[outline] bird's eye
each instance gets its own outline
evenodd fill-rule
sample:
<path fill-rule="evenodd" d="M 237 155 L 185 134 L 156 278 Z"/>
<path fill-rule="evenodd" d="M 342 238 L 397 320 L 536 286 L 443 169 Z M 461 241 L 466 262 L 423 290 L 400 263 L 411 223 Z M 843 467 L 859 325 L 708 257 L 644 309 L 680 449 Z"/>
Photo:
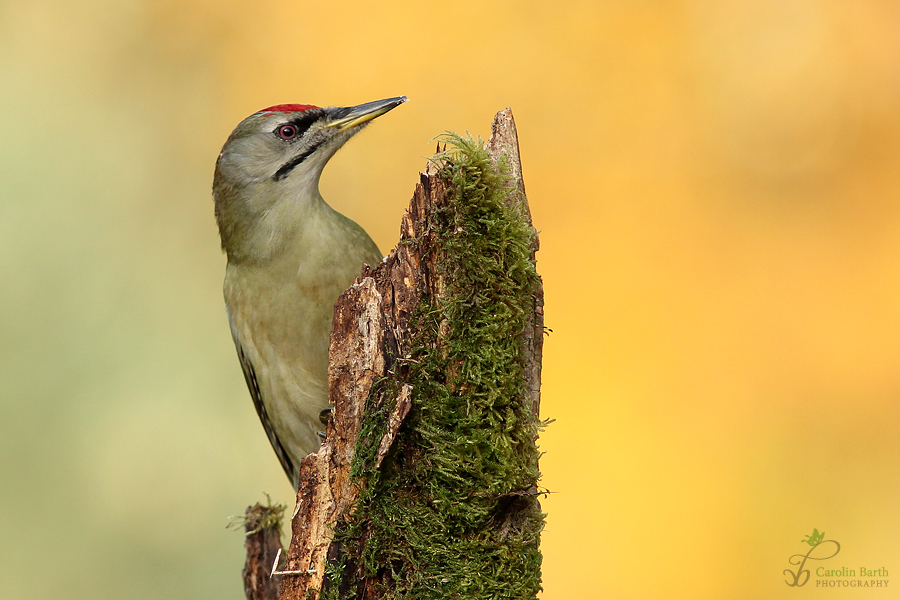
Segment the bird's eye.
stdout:
<path fill-rule="evenodd" d="M 293 125 L 281 125 L 277 131 L 277 135 L 284 140 L 288 140 L 292 139 L 297 136 L 297 128 Z"/>

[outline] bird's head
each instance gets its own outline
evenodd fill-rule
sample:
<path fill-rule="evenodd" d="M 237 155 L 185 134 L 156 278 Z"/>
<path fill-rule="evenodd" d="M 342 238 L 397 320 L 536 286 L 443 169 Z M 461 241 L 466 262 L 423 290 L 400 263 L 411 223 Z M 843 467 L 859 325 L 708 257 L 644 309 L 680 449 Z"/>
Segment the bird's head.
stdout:
<path fill-rule="evenodd" d="M 278 220 L 283 229 L 293 225 L 290 221 L 300 218 L 307 204 L 319 201 L 318 182 L 325 164 L 352 136 L 366 126 L 370 121 L 407 101 L 405 95 L 349 107 L 320 107 L 302 104 L 285 104 L 269 107 L 246 118 L 231 133 L 217 160 L 213 184 L 213 194 L 223 247 L 231 259 L 250 250 L 242 247 L 252 243 L 256 227 L 265 219 L 278 235 Z"/>

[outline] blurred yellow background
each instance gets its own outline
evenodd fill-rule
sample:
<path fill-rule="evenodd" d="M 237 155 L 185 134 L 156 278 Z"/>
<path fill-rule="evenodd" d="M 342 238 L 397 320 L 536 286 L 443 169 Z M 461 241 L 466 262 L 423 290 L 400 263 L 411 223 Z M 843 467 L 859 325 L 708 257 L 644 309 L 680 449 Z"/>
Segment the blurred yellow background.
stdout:
<path fill-rule="evenodd" d="M 487 136 L 494 112 L 511 105 L 519 128 L 526 187 L 543 246 L 537 258 L 547 294 L 543 416 L 556 419 L 541 438 L 547 523 L 543 539 L 545 600 L 694 598 L 897 597 L 890 589 L 865 591 L 787 587 L 783 571 L 815 527 L 843 548 L 828 566 L 885 568 L 900 575 L 900 71 L 900 4 L 892 0 L 576 1 L 348 2 L 12 0 L 0 3 L 0 509 L 0 597 L 20 599 L 241 599 L 242 535 L 225 529 L 227 518 L 268 493 L 292 505 L 292 494 L 258 422 L 240 374 L 221 299 L 223 267 L 209 193 L 214 161 L 228 133 L 245 115 L 284 101 L 344 106 L 404 94 L 412 101 L 378 120 L 334 158 L 321 181 L 324 198 L 367 228 L 386 253 L 398 239 L 399 219 L 437 134 L 449 129 Z"/>

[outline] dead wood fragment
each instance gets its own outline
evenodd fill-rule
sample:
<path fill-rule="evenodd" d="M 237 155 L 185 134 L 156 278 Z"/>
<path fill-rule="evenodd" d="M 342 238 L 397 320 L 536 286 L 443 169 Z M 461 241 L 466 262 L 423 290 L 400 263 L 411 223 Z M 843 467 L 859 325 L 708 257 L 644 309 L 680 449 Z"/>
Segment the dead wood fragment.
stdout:
<path fill-rule="evenodd" d="M 259 503 L 247 508 L 243 521 L 246 534 L 245 545 L 247 557 L 242 575 L 246 600 L 277 600 L 281 579 L 280 575 L 271 576 L 276 557 L 281 552 L 280 527 L 283 506 L 266 506 Z"/>

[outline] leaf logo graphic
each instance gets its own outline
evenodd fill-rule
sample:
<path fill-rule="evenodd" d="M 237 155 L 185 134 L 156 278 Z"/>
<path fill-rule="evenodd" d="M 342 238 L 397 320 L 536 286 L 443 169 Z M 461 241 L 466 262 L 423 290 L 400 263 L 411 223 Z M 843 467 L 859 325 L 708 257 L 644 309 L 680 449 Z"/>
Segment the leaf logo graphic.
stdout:
<path fill-rule="evenodd" d="M 823 540 L 824 536 L 824 531 L 819 534 L 818 530 L 814 528 L 813 533 L 806 537 L 809 539 L 801 540 L 801 543 L 806 543 L 811 546 L 815 546 Z"/>

